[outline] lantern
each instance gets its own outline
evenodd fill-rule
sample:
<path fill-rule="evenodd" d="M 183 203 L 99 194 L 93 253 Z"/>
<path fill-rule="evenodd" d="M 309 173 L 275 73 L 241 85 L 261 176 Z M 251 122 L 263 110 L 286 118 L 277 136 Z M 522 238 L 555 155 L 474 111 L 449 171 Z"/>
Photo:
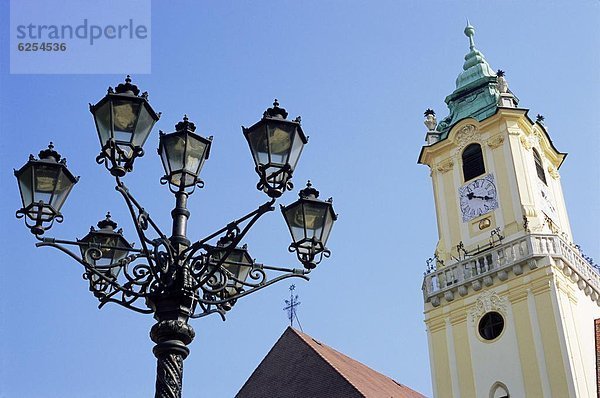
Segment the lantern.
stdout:
<path fill-rule="evenodd" d="M 39 160 L 31 154 L 27 163 L 20 169 L 14 172 L 18 181 L 23 207 L 17 211 L 17 218 L 25 217 L 25 223 L 35 235 L 40 235 L 50 228 L 54 220 L 61 222 L 63 218 L 60 211 L 72 188 L 79 178 L 74 176 L 67 168 L 66 161 L 55 149 L 51 142 L 48 148 L 39 152 Z"/>
<path fill-rule="evenodd" d="M 226 248 L 230 243 L 229 239 L 226 237 L 218 241 L 216 250 L 211 255 L 211 259 L 215 264 L 222 260 L 225 255 L 222 266 L 227 272 L 231 276 L 235 278 L 230 280 L 224 290 L 224 298 L 231 297 L 241 292 L 244 286 L 243 283 L 248 276 L 254 262 L 247 250 L 247 244 L 240 247 L 235 247 L 227 254 L 228 249 Z M 221 305 L 228 312 L 236 301 L 225 303 Z"/>
<path fill-rule="evenodd" d="M 276 99 L 272 107 L 266 110 L 261 120 L 249 128 L 242 127 L 245 137 L 248 142 L 260 180 L 257 187 L 273 198 L 278 197 L 287 189 L 291 188 L 290 180 L 295 169 L 303 148 L 308 141 L 302 130 L 299 117 L 292 121 L 286 119 L 288 114 L 285 109 L 279 107 L 279 103 Z"/>
<path fill-rule="evenodd" d="M 140 91 L 136 85 L 131 84 L 130 76 L 128 75 L 124 84 L 119 84 L 114 90 L 109 87 L 107 95 L 95 105 L 90 104 L 90 110 L 94 117 L 102 151 L 96 160 L 100 163 L 104 163 L 112 175 L 121 177 L 133 169 L 133 163 L 136 157 L 143 156 L 143 146 L 153 126 L 160 116 L 152 108 L 148 102 L 146 92 L 138 96 Z"/>
<path fill-rule="evenodd" d="M 313 269 L 321 260 L 323 255 L 328 256 L 330 251 L 325 246 L 332 228 L 333 224 L 337 217 L 333 209 L 331 198 L 326 201 L 318 200 L 319 192 L 313 188 L 309 180 L 306 188 L 300 191 L 299 196 L 299 200 L 287 206 L 282 206 L 281 209 L 291 234 L 293 242 L 290 246 L 290 251 L 296 251 L 298 258 L 307 269 Z"/>
<path fill-rule="evenodd" d="M 99 273 L 111 280 L 115 280 L 120 272 L 122 265 L 118 262 L 125 258 L 132 247 L 130 243 L 123 237 L 121 229 L 116 230 L 118 224 L 111 219 L 110 213 L 107 213 L 106 218 L 97 223 L 98 230 L 91 226 L 89 233 L 84 238 L 79 241 L 82 258 L 93 268 Z M 89 270 L 87 276 L 90 283 L 90 290 L 96 293 L 104 292 L 108 287 L 108 282 Z"/>
<path fill-rule="evenodd" d="M 189 121 L 186 114 L 182 121 L 175 126 L 176 131 L 169 134 L 160 133 L 158 152 L 161 158 L 165 172 L 165 176 L 160 181 L 164 183 L 168 183 L 176 189 L 179 190 L 194 186 L 199 181 L 198 177 L 205 161 L 209 155 L 212 136 L 207 139 L 194 133 L 196 129 L 195 124 Z"/>

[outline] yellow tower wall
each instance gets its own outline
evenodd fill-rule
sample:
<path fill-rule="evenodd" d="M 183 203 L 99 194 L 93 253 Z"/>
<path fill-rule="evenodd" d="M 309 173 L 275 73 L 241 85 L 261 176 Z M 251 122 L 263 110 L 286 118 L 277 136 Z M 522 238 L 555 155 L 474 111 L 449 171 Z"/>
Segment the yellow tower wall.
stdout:
<path fill-rule="evenodd" d="M 474 119 L 462 119 L 451 130 L 445 140 L 423 148 L 418 162 L 430 166 L 435 201 L 439 239 L 436 250 L 439 260 L 436 270 L 424 278 L 425 318 L 428 333 L 434 397 L 489 397 L 494 386 L 500 384 L 507 387 L 511 397 L 595 397 L 595 360 L 593 319 L 600 318 L 600 277 L 582 257 L 572 243 L 572 238 L 558 170 L 566 155 L 554 149 L 544 125 L 529 120 L 526 109 L 500 108 L 496 114 L 480 122 Z M 462 221 L 457 189 L 465 184 L 462 173 L 462 150 L 472 142 L 480 143 L 487 174 L 493 174 L 500 207 L 467 222 Z M 494 341 L 486 341 L 479 335 L 478 324 L 483 314 L 490 311 L 499 312 L 505 320 L 504 330 Z M 537 174 L 533 153 L 534 149 L 540 154 L 547 184 L 543 184 Z M 481 253 L 465 258 L 459 256 L 456 247 L 461 241 L 468 252 L 480 249 Z M 490 232 L 498 226 L 504 239 L 490 247 Z M 480 229 L 480 221 L 489 219 L 489 226 Z"/>

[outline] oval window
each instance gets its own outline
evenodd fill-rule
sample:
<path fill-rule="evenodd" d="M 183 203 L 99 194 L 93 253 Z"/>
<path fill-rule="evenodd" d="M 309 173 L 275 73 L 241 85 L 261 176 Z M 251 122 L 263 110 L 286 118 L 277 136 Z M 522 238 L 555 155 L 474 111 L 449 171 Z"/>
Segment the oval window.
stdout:
<path fill-rule="evenodd" d="M 493 340 L 497 338 L 502 332 L 504 328 L 504 320 L 501 314 L 497 312 L 487 312 L 481 319 L 479 323 L 478 330 L 481 337 L 486 340 Z"/>

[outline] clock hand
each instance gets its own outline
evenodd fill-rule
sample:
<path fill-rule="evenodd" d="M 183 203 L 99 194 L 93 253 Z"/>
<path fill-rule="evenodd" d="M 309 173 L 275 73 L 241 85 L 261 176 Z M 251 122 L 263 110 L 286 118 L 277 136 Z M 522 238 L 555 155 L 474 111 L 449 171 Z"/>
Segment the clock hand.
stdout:
<path fill-rule="evenodd" d="M 467 196 L 467 198 L 471 200 L 471 199 L 476 198 L 486 200 L 490 200 L 494 198 L 487 196 L 479 196 L 472 193 L 468 193 Z"/>

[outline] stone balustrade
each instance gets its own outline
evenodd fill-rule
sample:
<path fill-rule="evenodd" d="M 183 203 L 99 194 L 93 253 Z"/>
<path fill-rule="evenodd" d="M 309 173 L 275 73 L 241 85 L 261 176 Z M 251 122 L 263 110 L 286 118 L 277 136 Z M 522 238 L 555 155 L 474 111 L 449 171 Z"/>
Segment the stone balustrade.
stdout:
<path fill-rule="evenodd" d="M 461 296 L 467 295 L 469 288 L 477 292 L 484 286 L 491 286 L 496 278 L 502 281 L 508 279 L 510 271 L 515 275 L 522 274 L 525 266 L 531 269 L 538 267 L 536 259 L 547 257 L 551 257 L 556 265 L 580 287 L 586 294 L 591 296 L 594 301 L 600 301 L 600 275 L 580 254 L 577 249 L 557 235 L 545 234 L 529 234 L 481 252 L 468 258 L 440 268 L 425 275 L 422 288 L 426 301 L 438 306 L 442 297 L 447 301 L 452 301 L 457 293 Z"/>

